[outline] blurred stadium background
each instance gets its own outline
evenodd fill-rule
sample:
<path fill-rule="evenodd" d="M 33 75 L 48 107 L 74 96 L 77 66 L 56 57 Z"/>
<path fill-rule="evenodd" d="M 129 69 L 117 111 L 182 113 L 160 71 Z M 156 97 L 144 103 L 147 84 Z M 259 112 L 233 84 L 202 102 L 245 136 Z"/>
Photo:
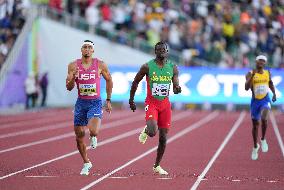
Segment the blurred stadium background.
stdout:
<path fill-rule="evenodd" d="M 141 65 L 153 57 L 153 47 L 155 43 L 161 40 L 167 41 L 170 47 L 170 58 L 179 66 L 182 91 L 180 95 L 170 96 L 175 109 L 191 109 L 196 108 L 209 109 L 220 108 L 230 110 L 249 107 L 251 93 L 244 91 L 245 75 L 254 65 L 255 56 L 261 53 L 266 55 L 269 60 L 267 66 L 271 71 L 277 94 L 278 99 L 272 108 L 284 111 L 284 0 L 205 0 L 151 0 L 147 1 L 129 0 L 0 0 L 0 106 L 1 110 L 21 111 L 25 109 L 26 96 L 25 91 L 25 81 L 28 76 L 33 74 L 38 82 L 44 73 L 48 73 L 47 107 L 64 107 L 73 105 L 76 98 L 76 91 L 68 92 L 65 88 L 65 80 L 67 72 L 67 66 L 72 60 L 81 57 L 80 49 L 83 40 L 89 39 L 95 42 L 95 56 L 103 60 L 108 64 L 112 74 L 114 83 L 112 100 L 116 106 L 128 107 L 128 102 L 130 86 L 134 76 Z M 145 81 L 140 84 L 134 99 L 142 104 L 145 97 Z M 40 107 L 40 99 L 42 94 L 38 86 L 38 100 L 36 108 Z M 101 97 L 105 98 L 104 89 Z"/>

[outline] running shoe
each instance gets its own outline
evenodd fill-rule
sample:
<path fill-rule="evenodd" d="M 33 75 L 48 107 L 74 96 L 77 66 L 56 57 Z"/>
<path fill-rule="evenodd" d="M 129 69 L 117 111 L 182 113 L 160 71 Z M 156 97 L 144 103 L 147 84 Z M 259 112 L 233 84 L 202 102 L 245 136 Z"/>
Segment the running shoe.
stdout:
<path fill-rule="evenodd" d="M 84 163 L 82 170 L 81 169 L 80 175 L 89 175 L 89 172 L 92 167 L 92 163 L 90 162 L 86 163 Z"/>
<path fill-rule="evenodd" d="M 258 143 L 257 146 L 257 148 L 255 148 L 253 147 L 252 153 L 251 156 L 252 161 L 253 160 L 257 160 L 258 158 L 258 151 L 260 147 Z"/>
<path fill-rule="evenodd" d="M 261 141 L 261 146 L 262 152 L 268 152 L 268 145 L 266 139 L 262 140 Z"/>
<path fill-rule="evenodd" d="M 90 139 L 91 143 L 90 144 L 91 148 L 94 149 L 97 147 L 97 137 L 96 136 L 92 136 Z"/>
<path fill-rule="evenodd" d="M 154 167 L 153 166 L 153 170 L 156 174 L 157 173 L 161 175 L 168 175 L 168 172 L 163 169 L 159 164 L 158 166 Z"/>
<path fill-rule="evenodd" d="M 143 144 L 145 144 L 146 141 L 148 136 L 145 131 L 147 126 L 147 124 L 142 131 L 139 136 L 139 142 Z"/>

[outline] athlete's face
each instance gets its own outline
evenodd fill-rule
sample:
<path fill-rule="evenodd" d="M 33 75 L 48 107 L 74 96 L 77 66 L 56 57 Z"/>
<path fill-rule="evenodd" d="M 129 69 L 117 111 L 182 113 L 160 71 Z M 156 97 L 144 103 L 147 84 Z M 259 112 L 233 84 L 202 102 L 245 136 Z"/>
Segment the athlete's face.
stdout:
<path fill-rule="evenodd" d="M 168 49 L 166 44 L 160 44 L 158 45 L 157 45 L 155 49 L 155 53 L 158 59 L 159 58 L 163 59 L 166 58 L 168 55 Z"/>
<path fill-rule="evenodd" d="M 81 49 L 82 55 L 82 56 L 86 58 L 92 56 L 92 55 L 94 52 L 93 46 L 92 45 L 84 44 Z"/>
<path fill-rule="evenodd" d="M 256 68 L 259 69 L 263 69 L 266 62 L 264 61 L 266 60 L 257 60 L 256 63 Z"/>

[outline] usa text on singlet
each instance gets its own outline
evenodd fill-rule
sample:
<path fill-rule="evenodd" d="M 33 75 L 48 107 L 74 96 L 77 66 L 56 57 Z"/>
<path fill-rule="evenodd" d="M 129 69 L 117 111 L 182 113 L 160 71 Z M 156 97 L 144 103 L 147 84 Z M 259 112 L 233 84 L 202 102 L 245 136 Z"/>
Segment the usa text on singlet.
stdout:
<path fill-rule="evenodd" d="M 78 70 L 78 73 L 75 80 L 77 86 L 78 92 L 78 97 L 82 99 L 96 99 L 100 97 L 100 82 L 99 67 L 99 63 L 98 59 L 93 59 L 93 62 L 91 66 L 87 69 L 85 69 L 82 65 L 82 61 L 81 59 L 77 59 L 76 61 L 76 65 Z"/>

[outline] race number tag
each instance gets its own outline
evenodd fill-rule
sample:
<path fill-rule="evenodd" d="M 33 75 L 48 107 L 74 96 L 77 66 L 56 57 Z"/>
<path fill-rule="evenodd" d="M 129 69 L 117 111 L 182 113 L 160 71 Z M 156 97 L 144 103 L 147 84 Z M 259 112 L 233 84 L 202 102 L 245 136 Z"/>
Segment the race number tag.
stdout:
<path fill-rule="evenodd" d="M 154 96 L 168 96 L 169 92 L 170 84 L 161 84 L 153 83 L 152 94 Z"/>
<path fill-rule="evenodd" d="M 79 92 L 81 96 L 93 96 L 97 95 L 96 84 L 79 84 Z"/>
<path fill-rule="evenodd" d="M 255 95 L 263 95 L 267 94 L 268 90 L 267 91 L 267 86 L 265 85 L 257 85 L 259 86 L 255 86 Z"/>

